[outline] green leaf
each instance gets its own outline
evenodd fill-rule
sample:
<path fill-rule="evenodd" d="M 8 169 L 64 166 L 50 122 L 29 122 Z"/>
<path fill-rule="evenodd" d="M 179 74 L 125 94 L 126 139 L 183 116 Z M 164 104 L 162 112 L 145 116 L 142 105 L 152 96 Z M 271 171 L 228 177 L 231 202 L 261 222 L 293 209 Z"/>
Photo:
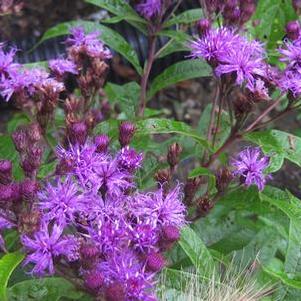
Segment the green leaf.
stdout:
<path fill-rule="evenodd" d="M 214 189 L 216 183 L 215 176 L 209 169 L 202 167 L 197 167 L 190 172 L 188 176 L 189 178 L 193 178 L 201 176 L 208 176 L 209 180 L 208 186 L 209 190 L 210 191 Z"/>
<path fill-rule="evenodd" d="M 27 280 L 18 283 L 13 286 L 9 289 L 9 301 L 57 301 L 62 298 L 70 300 L 83 300 L 86 296 L 83 292 L 77 291 L 73 285 L 69 282 L 63 278 L 53 277 L 51 278 L 46 278 Z"/>
<path fill-rule="evenodd" d="M 255 132 L 245 135 L 246 140 L 250 141 L 260 146 L 265 153 L 271 156 L 272 162 L 271 160 L 270 172 L 274 172 L 280 169 L 283 162 L 283 159 L 287 159 L 301 167 L 301 158 L 300 154 L 301 150 L 301 138 L 285 132 L 277 130 L 270 130 L 266 131 L 260 132 Z"/>
<path fill-rule="evenodd" d="M 145 34 L 147 33 L 147 21 L 140 17 L 136 12 L 126 1 L 122 0 L 84 0 L 87 2 L 103 8 L 108 11 L 116 15 L 116 16 L 121 18 L 129 23 Z"/>
<path fill-rule="evenodd" d="M 53 173 L 55 170 L 57 163 L 58 162 L 54 161 L 46 164 L 42 164 L 38 172 L 37 178 L 38 177 L 39 179 L 43 179 L 47 176 Z"/>
<path fill-rule="evenodd" d="M 6 301 L 7 300 L 11 300 L 7 298 L 7 285 L 10 277 L 15 268 L 18 266 L 23 259 L 25 255 L 19 252 L 14 252 L 16 253 L 9 253 L 3 256 L 0 260 L 0 300 Z"/>
<path fill-rule="evenodd" d="M 48 68 L 48 61 L 38 61 L 38 62 L 23 64 L 24 67 L 28 69 L 31 69 L 38 68 L 47 70 Z"/>
<path fill-rule="evenodd" d="M 148 120 L 137 121 L 137 130 L 136 134 L 141 136 L 155 134 L 172 134 L 172 133 L 190 137 L 205 147 L 209 147 L 207 142 L 204 138 L 200 136 L 188 125 L 183 122 L 178 121 L 174 121 L 167 119 L 146 119 Z"/>
<path fill-rule="evenodd" d="M 283 1 L 275 0 L 259 0 L 258 2 L 256 11 L 253 17 L 253 20 L 259 20 L 260 24 L 254 27 L 254 33 L 256 37 L 267 43 L 267 49 L 273 50 L 276 48 L 277 42 L 282 40 L 285 35 L 284 29 L 288 21 L 297 19 L 297 16 L 292 6 L 291 0 L 281 0 Z"/>
<path fill-rule="evenodd" d="M 152 97 L 159 91 L 169 86 L 177 83 L 182 81 L 194 78 L 210 76 L 211 74 L 211 69 L 209 65 L 205 62 L 200 60 L 185 60 L 187 61 L 182 61 L 174 64 L 170 66 L 166 69 L 152 81 L 150 88 L 148 92 L 148 100 Z"/>
<path fill-rule="evenodd" d="M 215 263 L 213 258 L 209 251 L 201 239 L 194 230 L 187 226 L 182 229 L 181 233 L 181 237 L 179 241 L 179 244 L 189 258 L 196 269 L 204 275 L 207 275 L 214 272 L 214 267 Z"/>
<path fill-rule="evenodd" d="M 163 26 L 164 28 L 169 27 L 173 25 L 182 23 L 183 24 L 190 24 L 201 19 L 203 15 L 203 13 L 202 9 L 189 9 L 191 10 L 187 10 L 180 14 L 172 18 L 163 24 Z"/>
<path fill-rule="evenodd" d="M 107 83 L 105 87 L 105 89 L 106 95 L 111 103 L 117 103 L 120 107 L 122 112 L 123 112 L 127 115 L 128 119 L 133 119 L 135 116 L 136 109 L 138 104 L 138 101 L 140 93 L 140 86 L 135 82 L 131 82 L 123 85 L 119 85 L 111 83 Z"/>
<path fill-rule="evenodd" d="M 70 21 L 72 22 L 67 22 L 59 24 L 53 27 L 46 31 L 39 42 L 39 44 L 48 39 L 69 34 L 70 28 L 78 26 L 83 26 L 87 32 L 98 30 L 101 34 L 100 39 L 111 48 L 122 55 L 124 57 L 133 65 L 138 73 L 142 75 L 142 69 L 140 65 L 138 57 L 136 53 L 129 43 L 117 32 L 106 26 L 92 22 L 88 21 Z"/>

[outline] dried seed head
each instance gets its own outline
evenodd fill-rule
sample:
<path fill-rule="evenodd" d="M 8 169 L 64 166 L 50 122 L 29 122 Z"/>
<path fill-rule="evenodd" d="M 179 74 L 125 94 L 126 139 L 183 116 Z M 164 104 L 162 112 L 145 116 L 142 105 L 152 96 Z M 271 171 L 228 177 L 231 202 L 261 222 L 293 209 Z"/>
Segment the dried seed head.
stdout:
<path fill-rule="evenodd" d="M 224 168 L 219 169 L 216 175 L 216 187 L 218 191 L 219 192 L 223 192 L 228 186 L 232 180 L 233 178 L 233 176 L 231 172 L 228 168 L 224 167 Z"/>
<path fill-rule="evenodd" d="M 41 215 L 40 211 L 36 210 L 35 210 L 28 212 L 24 212 L 19 215 L 18 225 L 18 229 L 21 233 L 26 234 L 30 234 L 34 233 L 39 230 L 40 227 Z"/>

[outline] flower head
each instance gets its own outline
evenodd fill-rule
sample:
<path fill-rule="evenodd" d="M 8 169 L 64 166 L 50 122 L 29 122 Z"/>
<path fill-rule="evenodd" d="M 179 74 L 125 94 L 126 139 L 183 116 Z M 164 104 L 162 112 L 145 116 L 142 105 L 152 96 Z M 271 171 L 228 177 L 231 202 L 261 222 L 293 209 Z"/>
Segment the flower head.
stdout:
<path fill-rule="evenodd" d="M 74 62 L 70 60 L 66 59 L 54 59 L 49 61 L 49 67 L 56 75 L 61 76 L 67 73 L 76 74 L 78 74 L 78 71 Z"/>
<path fill-rule="evenodd" d="M 264 174 L 264 170 L 268 167 L 269 163 L 269 157 L 262 154 L 261 148 L 250 147 L 240 152 L 237 158 L 232 160 L 231 164 L 235 170 L 233 172 L 234 176 L 240 176 L 241 181 L 248 187 L 252 185 L 256 185 L 259 190 L 263 190 L 266 182 L 269 176 Z"/>
<path fill-rule="evenodd" d="M 32 273 L 39 276 L 43 276 L 46 274 L 53 275 L 55 271 L 53 259 L 58 256 L 62 255 L 66 256 L 68 260 L 73 260 L 77 258 L 78 246 L 77 240 L 72 236 L 62 236 L 63 230 L 63 226 L 56 224 L 54 224 L 50 235 L 49 230 L 49 226 L 47 222 L 43 222 L 39 231 L 35 233 L 33 238 L 26 235 L 21 236 L 21 241 L 23 245 L 31 254 L 26 257 L 24 264 L 33 263 L 35 267 L 32 269 Z"/>
<path fill-rule="evenodd" d="M 294 69 L 300 73 L 301 73 L 301 38 L 299 38 L 293 42 L 289 41 L 285 41 L 284 44 L 284 48 L 279 49 L 280 54 L 282 54 L 282 56 L 279 61 L 285 62 L 287 63 L 287 67 L 290 69 Z"/>
<path fill-rule="evenodd" d="M 137 6 L 136 4 L 136 8 L 139 14 L 143 16 L 145 18 L 149 20 L 159 15 L 162 7 L 162 3 L 160 2 L 163 0 L 142 0 Z"/>
<path fill-rule="evenodd" d="M 69 52 L 72 53 L 81 53 L 93 58 L 107 59 L 111 58 L 111 53 L 104 45 L 99 39 L 100 34 L 97 30 L 86 35 L 83 27 L 75 27 L 70 30 L 71 35 L 66 42 L 70 45 Z"/>
<path fill-rule="evenodd" d="M 65 224 L 73 221 L 75 213 L 83 210 L 83 197 L 78 186 L 71 177 L 67 176 L 66 180 L 56 179 L 55 183 L 48 183 L 44 190 L 38 193 L 38 195 L 40 202 L 40 207 L 44 212 L 44 219 L 49 220 L 54 220 L 58 223 Z"/>
<path fill-rule="evenodd" d="M 5 242 L 1 234 L 1 231 L 6 229 L 10 229 L 16 226 L 14 222 L 12 220 L 14 219 L 14 215 L 13 213 L 9 211 L 5 211 L 1 209 L 0 210 L 0 250 L 3 249 L 5 249 Z"/>
<path fill-rule="evenodd" d="M 118 155 L 118 159 L 117 157 L 119 167 L 125 170 L 132 171 L 137 169 L 141 167 L 141 163 L 143 159 L 143 154 L 141 153 L 139 154 L 133 149 L 128 146 L 122 148 Z"/>

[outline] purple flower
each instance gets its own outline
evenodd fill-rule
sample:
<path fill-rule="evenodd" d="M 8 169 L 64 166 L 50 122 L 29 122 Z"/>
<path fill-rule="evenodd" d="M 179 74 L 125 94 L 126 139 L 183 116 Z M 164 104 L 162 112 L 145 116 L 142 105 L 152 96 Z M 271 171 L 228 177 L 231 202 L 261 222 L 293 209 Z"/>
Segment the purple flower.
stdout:
<path fill-rule="evenodd" d="M 126 171 L 119 169 L 118 165 L 118 161 L 115 159 L 113 159 L 108 162 L 103 164 L 100 164 L 96 171 L 98 178 L 98 184 L 101 189 L 110 197 L 114 198 L 119 196 L 123 194 L 127 189 L 135 187 L 134 183 L 131 181 L 133 176 Z"/>
<path fill-rule="evenodd" d="M 185 225 L 185 207 L 182 202 L 183 195 L 180 191 L 181 189 L 180 185 L 178 185 L 166 195 L 165 194 L 163 188 L 158 189 L 156 192 L 152 192 L 147 194 L 138 194 L 132 198 L 131 205 L 132 214 L 140 217 L 158 222 L 158 224 L 163 225 L 169 224 L 178 227 Z"/>
<path fill-rule="evenodd" d="M 240 176 L 241 181 L 248 187 L 252 185 L 256 185 L 260 191 L 263 190 L 267 179 L 270 177 L 264 174 L 264 170 L 268 167 L 269 163 L 269 157 L 262 154 L 261 148 L 250 147 L 240 152 L 237 158 L 232 160 L 231 164 L 235 170 L 233 172 L 234 176 Z"/>
<path fill-rule="evenodd" d="M 141 153 L 139 154 L 133 149 L 128 146 L 124 147 L 124 149 L 123 147 L 117 156 L 118 164 L 122 169 L 130 171 L 133 171 L 141 167 L 141 165 L 143 158 L 143 154 Z"/>
<path fill-rule="evenodd" d="M 239 35 L 235 34 L 232 30 L 224 27 L 222 28 L 209 30 L 208 32 L 196 41 L 191 42 L 190 47 L 192 50 L 191 57 L 196 58 L 202 58 L 206 60 L 210 63 L 214 65 L 223 60 L 224 56 L 238 43 L 240 43 L 241 39 Z"/>
<path fill-rule="evenodd" d="M 283 75 L 278 82 L 278 84 L 281 90 L 286 92 L 290 92 L 295 98 L 298 98 L 301 94 L 301 73 L 295 71 L 287 70 L 283 73 Z"/>
<path fill-rule="evenodd" d="M 49 228 L 48 223 L 43 222 L 39 231 L 35 233 L 33 238 L 26 235 L 21 236 L 21 241 L 24 247 L 29 251 L 30 255 L 27 256 L 24 262 L 25 265 L 29 263 L 33 263 L 34 267 L 31 272 L 38 276 L 43 276 L 47 274 L 52 275 L 55 273 L 54 267 L 54 263 L 53 261 L 55 257 L 62 255 L 67 257 L 67 259 L 72 261 L 76 259 L 78 255 L 78 248 L 79 246 L 77 241 L 72 235 L 66 236 L 62 236 L 63 230 L 63 226 L 56 224 L 54 224 L 50 235 L 48 228 Z"/>
<path fill-rule="evenodd" d="M 74 52 L 77 53 L 84 53 L 93 58 L 108 59 L 112 57 L 111 53 L 104 45 L 99 39 L 100 33 L 97 31 L 86 34 L 82 27 L 75 27 L 70 30 L 71 36 L 67 39 L 67 43 L 72 47 L 68 48 L 70 53 Z"/>
<path fill-rule="evenodd" d="M 145 18 L 149 20 L 159 15 L 161 11 L 162 7 L 162 5 L 161 0 L 142 0 L 137 6 L 136 4 L 136 8 L 139 14 L 141 15 Z"/>
<path fill-rule="evenodd" d="M 55 183 L 47 183 L 47 185 L 38 195 L 40 202 L 40 208 L 45 211 L 43 216 L 45 220 L 53 220 L 64 225 L 73 221 L 75 213 L 83 210 L 84 205 L 83 202 L 83 197 L 81 191 L 72 178 L 67 176 L 65 180 L 60 179 L 56 179 Z"/>
<path fill-rule="evenodd" d="M 78 74 L 78 71 L 74 62 L 70 60 L 66 59 L 54 59 L 49 61 L 49 67 L 56 75 L 61 76 L 67 73 Z"/>
<path fill-rule="evenodd" d="M 280 61 L 285 62 L 287 63 L 287 67 L 290 69 L 294 69 L 301 73 L 301 38 L 299 38 L 293 42 L 287 41 L 284 42 L 285 48 L 279 49 L 279 52 L 283 55 L 280 59 Z"/>
<path fill-rule="evenodd" d="M 255 78 L 259 76 L 265 77 L 266 75 L 265 69 L 266 69 L 264 62 L 263 64 L 262 50 L 258 49 L 259 45 L 243 41 L 243 43 L 241 43 L 235 48 L 231 48 L 229 52 L 221 58 L 222 63 L 217 66 L 216 70 L 216 74 L 219 76 L 230 73 L 235 73 L 236 77 L 236 83 L 239 85 L 246 83 L 247 88 L 254 92 L 255 86 Z"/>
<path fill-rule="evenodd" d="M 11 71 L 11 70 L 16 68 L 20 66 L 19 65 L 15 63 L 13 63 L 14 57 L 17 51 L 15 48 L 11 48 L 8 52 L 5 52 L 3 49 L 3 44 L 0 44 L 0 73 L 1 77 L 3 75 L 7 76 Z"/>
<path fill-rule="evenodd" d="M 147 300 L 151 294 L 151 290 L 154 283 L 153 278 L 155 274 L 151 273 L 145 271 L 145 265 L 140 262 L 134 253 L 128 251 L 120 254 L 116 253 L 112 253 L 107 260 L 99 264 L 98 268 L 104 277 L 106 286 L 116 283 L 124 284 L 124 289 L 126 293 L 126 300 Z"/>
<path fill-rule="evenodd" d="M 97 191 L 101 185 L 98 181 L 98 176 L 95 172 L 100 169 L 100 166 L 108 162 L 108 157 L 106 154 L 97 152 L 97 147 L 93 144 L 88 141 L 83 145 L 78 144 L 74 145 L 70 144 L 68 149 L 64 149 L 63 147 L 57 147 L 57 156 L 65 162 L 69 164 L 72 173 L 78 178 L 81 185 L 94 190 Z"/>

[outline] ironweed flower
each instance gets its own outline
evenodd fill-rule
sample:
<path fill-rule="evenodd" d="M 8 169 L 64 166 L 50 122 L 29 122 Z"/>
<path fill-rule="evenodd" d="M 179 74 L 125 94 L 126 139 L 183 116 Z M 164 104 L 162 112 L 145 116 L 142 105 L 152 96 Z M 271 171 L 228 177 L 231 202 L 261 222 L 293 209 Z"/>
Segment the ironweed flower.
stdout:
<path fill-rule="evenodd" d="M 140 15 L 142 15 L 144 18 L 149 20 L 156 17 L 160 14 L 162 7 L 162 0 L 142 0 L 137 6 L 136 4 L 136 9 Z"/>
<path fill-rule="evenodd" d="M 78 71 L 74 62 L 70 60 L 66 59 L 54 59 L 49 61 L 49 67 L 52 72 L 56 75 L 60 77 L 67 73 L 76 74 L 78 74 Z"/>
<path fill-rule="evenodd" d="M 242 151 L 238 154 L 237 158 L 232 160 L 231 164 L 234 170 L 233 173 L 234 176 L 239 176 L 242 183 L 243 183 L 248 187 L 252 185 L 256 185 L 260 191 L 263 190 L 267 180 L 270 176 L 264 174 L 264 170 L 268 167 L 269 163 L 269 157 L 262 154 L 261 149 L 256 147 L 249 147 Z"/>
<path fill-rule="evenodd" d="M 43 276 L 48 274 L 53 275 L 55 271 L 53 261 L 55 257 L 62 255 L 71 261 L 77 258 L 78 248 L 78 243 L 74 236 L 63 236 L 63 227 L 58 224 L 54 224 L 50 234 L 49 229 L 49 225 L 47 222 L 43 222 L 39 231 L 35 233 L 33 238 L 26 235 L 21 236 L 21 241 L 26 250 L 30 253 L 26 258 L 24 262 L 25 265 L 31 263 L 35 264 L 31 272 L 38 276 Z"/>

